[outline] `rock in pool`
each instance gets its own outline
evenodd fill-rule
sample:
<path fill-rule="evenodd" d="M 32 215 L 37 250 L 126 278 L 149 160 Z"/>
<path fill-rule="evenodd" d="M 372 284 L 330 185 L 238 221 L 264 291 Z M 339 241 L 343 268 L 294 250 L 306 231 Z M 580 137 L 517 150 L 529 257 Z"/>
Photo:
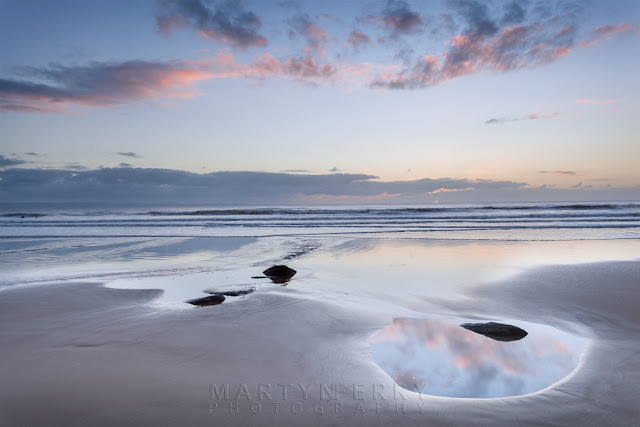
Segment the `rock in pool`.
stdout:
<path fill-rule="evenodd" d="M 483 335 L 498 341 L 515 341 L 524 338 L 528 333 L 522 329 L 512 325 L 504 324 L 493 322 L 487 323 L 467 323 L 459 325 L 464 328 Z"/>
<path fill-rule="evenodd" d="M 262 273 L 270 279 L 281 279 L 288 280 L 296 274 L 296 270 L 290 268 L 285 265 L 279 265 L 268 268 Z"/>
<path fill-rule="evenodd" d="M 221 304 L 225 300 L 225 296 L 221 295 L 213 295 L 205 297 L 188 300 L 186 302 L 193 305 L 200 306 L 208 306 Z"/>

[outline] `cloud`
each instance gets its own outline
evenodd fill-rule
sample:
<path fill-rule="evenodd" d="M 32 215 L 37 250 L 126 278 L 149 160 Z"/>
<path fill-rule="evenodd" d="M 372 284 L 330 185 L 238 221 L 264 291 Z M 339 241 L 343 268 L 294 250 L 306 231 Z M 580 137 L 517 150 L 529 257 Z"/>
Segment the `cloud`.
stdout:
<path fill-rule="evenodd" d="M 214 203 L 260 203 L 273 204 L 306 200 L 332 200 L 350 202 L 380 198 L 408 198 L 417 197 L 425 200 L 433 191 L 481 189 L 519 189 L 527 184 L 508 181 L 475 180 L 446 178 L 409 181 L 381 182 L 374 175 L 337 173 L 318 175 L 294 173 L 238 172 L 217 172 L 201 174 L 177 170 L 134 168 L 128 164 L 117 168 L 106 168 L 82 171 L 79 166 L 72 170 L 22 169 L 11 169 L 0 171 L 0 194 L 6 201 L 92 201 L 108 203 Z"/>
<path fill-rule="evenodd" d="M 0 168 L 2 168 L 10 166 L 14 166 L 27 163 L 26 162 L 26 161 L 20 159 L 10 158 L 7 157 L 3 155 L 0 155 Z"/>
<path fill-rule="evenodd" d="M 193 28 L 201 37 L 242 49 L 253 47 L 266 47 L 268 42 L 266 37 L 258 33 L 261 23 L 261 18 L 254 13 L 245 9 L 242 1 L 235 0 L 219 1 L 215 2 L 203 0 L 158 0 L 160 10 L 156 18 L 156 22 L 159 30 L 164 33 L 169 33 L 176 28 L 189 27 Z"/>
<path fill-rule="evenodd" d="M 537 173 L 546 174 L 552 174 L 565 175 L 576 176 L 578 172 L 569 170 L 570 171 L 564 171 L 556 170 L 554 171 L 540 171 Z"/>
<path fill-rule="evenodd" d="M 118 166 L 118 167 L 123 168 L 129 168 L 133 167 L 133 165 L 129 163 L 123 162 L 121 162 Z"/>
<path fill-rule="evenodd" d="M 202 80 L 231 78 L 266 79 L 288 78 L 294 81 L 312 85 L 346 83 L 350 86 L 366 85 L 375 89 L 420 89 L 479 72 L 507 72 L 544 65 L 564 57 L 577 48 L 585 48 L 622 34 L 640 34 L 640 26 L 628 23 L 601 26 L 589 31 L 580 28 L 580 8 L 569 2 L 529 3 L 517 0 L 496 4 L 474 0 L 450 0 L 445 3 L 448 9 L 437 16 L 429 16 L 416 10 L 405 0 L 388 0 L 374 13 L 358 20 L 360 24 L 375 24 L 369 34 L 350 28 L 344 32 L 343 43 L 336 43 L 337 36 L 330 37 L 326 28 L 319 24 L 321 15 L 306 15 L 300 6 L 293 7 L 295 15 L 284 21 L 284 32 L 304 40 L 302 51 L 292 54 L 283 49 L 234 55 L 232 50 L 267 47 L 267 38 L 259 32 L 262 28 L 261 18 L 247 8 L 242 1 L 218 0 L 158 0 L 156 20 L 160 30 L 167 33 L 179 28 L 190 27 L 203 37 L 228 45 L 213 55 L 195 60 L 155 61 L 138 60 L 68 64 L 53 63 L 46 66 L 14 68 L 14 75 L 0 78 L 0 112 L 47 113 L 72 114 L 86 108 L 128 105 L 151 99 L 156 105 L 165 100 L 187 98 L 197 95 L 194 85 Z M 394 58 L 402 60 L 401 65 L 369 62 L 349 63 L 343 61 L 345 46 L 355 51 L 372 44 L 375 40 L 393 51 Z M 428 29 L 434 37 L 446 33 L 444 46 L 433 51 L 423 51 L 418 58 L 414 52 L 418 45 L 404 40 L 404 36 L 421 33 Z M 523 118 L 491 118 L 487 123 L 500 123 Z M 269 34 L 283 34 L 283 28 L 269 28 Z M 434 45 L 422 39 L 420 46 Z M 334 19 L 331 28 L 343 23 Z M 385 36 L 376 39 L 373 34 Z"/>
<path fill-rule="evenodd" d="M 498 124 L 523 120 L 531 120 L 550 119 L 558 117 L 561 113 L 556 112 L 548 114 L 545 114 L 539 111 L 534 112 L 526 114 L 521 116 L 515 117 L 506 117 L 492 118 L 486 121 L 485 120 L 485 124 Z"/>
<path fill-rule="evenodd" d="M 118 152 L 115 154 L 132 158 L 142 158 L 143 156 L 134 152 Z"/>
<path fill-rule="evenodd" d="M 21 73 L 29 79 L 0 79 L 0 112 L 9 112 L 69 113 L 71 107 L 100 107 L 134 103 L 145 99 L 166 98 L 186 98 L 196 95 L 190 86 L 200 80 L 211 78 L 211 73 L 202 69 L 197 64 L 176 61 L 170 62 L 127 61 L 110 63 L 100 62 L 93 62 L 83 66 L 69 66 L 54 64 L 44 68 L 28 67 L 23 68 Z"/>
<path fill-rule="evenodd" d="M 357 52 L 359 51 L 360 47 L 371 44 L 371 40 L 369 36 L 362 32 L 357 30 L 352 30 L 349 35 L 347 39 L 347 44 L 353 48 Z"/>
<path fill-rule="evenodd" d="M 576 100 L 577 105 L 578 104 L 594 104 L 598 105 L 607 104 L 611 104 L 618 103 L 622 101 L 623 100 L 619 98 L 617 99 L 607 99 L 603 100 L 587 99 L 582 99 Z"/>
<path fill-rule="evenodd" d="M 383 8 L 377 12 L 358 18 L 358 22 L 362 24 L 372 24 L 383 30 L 385 35 L 377 38 L 377 42 L 394 50 L 393 58 L 404 63 L 409 63 L 413 57 L 414 50 L 411 44 L 404 37 L 422 33 L 427 26 L 426 17 L 420 13 L 413 10 L 405 0 L 387 0 Z M 352 32 L 347 40 L 348 45 L 360 41 L 364 42 L 366 39 Z M 360 51 L 357 45 L 353 47 L 356 53 Z"/>
<path fill-rule="evenodd" d="M 296 80 L 311 82 L 316 82 L 328 80 L 338 72 L 334 64 L 322 64 L 310 57 L 289 57 L 284 60 L 279 60 L 268 53 L 263 53 L 247 67 L 240 67 L 241 73 L 246 76 L 257 77 L 278 76 L 284 75 L 292 77 Z"/>
<path fill-rule="evenodd" d="M 587 47 L 597 45 L 600 41 L 609 40 L 615 36 L 626 34 L 631 34 L 640 35 L 640 25 L 628 23 L 623 23 L 616 25 L 608 25 L 600 26 L 591 31 L 590 37 L 584 40 L 579 44 L 583 47 Z"/>
<path fill-rule="evenodd" d="M 207 63 L 212 71 L 212 75 L 216 78 L 245 77 L 263 79 L 270 77 L 277 77 L 286 76 L 300 82 L 316 84 L 332 80 L 338 75 L 339 70 L 336 64 L 320 62 L 310 56 L 290 56 L 283 59 L 279 59 L 266 52 L 256 56 L 250 64 L 238 63 L 232 54 L 221 53 Z"/>
<path fill-rule="evenodd" d="M 287 21 L 290 27 L 290 37 L 294 38 L 296 34 L 300 35 L 305 38 L 307 45 L 305 49 L 324 55 L 325 53 L 325 46 L 328 42 L 328 31 L 323 27 L 313 22 L 307 14 L 299 14 Z"/>
<path fill-rule="evenodd" d="M 449 0 L 448 5 L 462 17 L 466 22 L 467 26 L 466 34 L 471 37 L 476 38 L 482 38 L 492 36 L 498 32 L 498 27 L 496 23 L 493 19 L 489 17 L 487 5 L 483 2 L 472 0 Z"/>
<path fill-rule="evenodd" d="M 66 114 L 78 112 L 74 108 L 104 107 L 131 104 L 145 100 L 173 98 L 184 99 L 198 95 L 192 86 L 198 81 L 219 78 L 245 77 L 263 79 L 270 77 L 289 77 L 296 81 L 312 84 L 318 84 L 342 77 L 360 74 L 369 71 L 353 64 L 322 63 L 309 55 L 288 57 L 278 59 L 266 52 L 256 56 L 250 63 L 239 63 L 232 54 L 221 52 L 216 56 L 194 61 L 176 61 L 160 62 L 130 61 L 115 63 L 92 62 L 84 66 L 69 66 L 54 64 L 43 68 L 25 67 L 20 70 L 29 79 L 0 79 L 0 112 L 17 112 Z"/>
<path fill-rule="evenodd" d="M 520 1 L 512 1 L 504 6 L 504 14 L 500 21 L 500 25 L 508 25 L 519 24 L 523 22 L 526 16 L 525 3 Z"/>
<path fill-rule="evenodd" d="M 89 169 L 88 168 L 84 166 L 74 162 L 75 163 L 68 163 L 63 167 L 66 169 L 76 171 L 86 171 Z"/>
<path fill-rule="evenodd" d="M 558 9 L 549 15 L 541 12 L 539 7 L 532 11 L 526 11 L 524 3 L 512 2 L 506 5 L 504 14 L 500 19 L 492 17 L 486 3 L 473 0 L 450 0 L 448 4 L 456 18 L 464 23 L 462 32 L 452 37 L 441 54 L 429 54 L 421 57 L 400 71 L 380 73 L 370 82 L 370 87 L 385 89 L 418 89 L 436 85 L 448 80 L 485 71 L 494 72 L 507 72 L 544 65 L 555 61 L 567 55 L 575 48 L 582 48 L 595 45 L 601 40 L 625 33 L 640 33 L 639 26 L 628 24 L 599 27 L 577 42 L 579 35 L 576 16 L 579 11 L 569 4 L 556 4 Z"/>
<path fill-rule="evenodd" d="M 40 157 L 41 155 L 37 153 L 33 152 L 28 152 L 24 153 L 24 155 L 33 156 Z"/>
<path fill-rule="evenodd" d="M 380 22 L 387 28 L 391 30 L 396 34 L 407 33 L 414 33 L 419 31 L 420 27 L 423 22 L 423 18 L 421 14 L 412 10 L 406 1 L 402 0 L 387 0 L 386 6 L 379 18 Z"/>
<path fill-rule="evenodd" d="M 178 170 L 118 167 L 92 170 L 60 170 L 15 168 L 0 170 L 0 199 L 7 203 L 30 202 L 59 202 L 98 203 L 106 206 L 120 204 L 188 205 L 210 204 L 223 205 L 272 205 L 310 203 L 408 203 L 440 201 L 445 202 L 530 201 L 633 200 L 640 198 L 640 187 L 618 188 L 612 187 L 596 189 L 585 186 L 567 189 L 555 188 L 532 188 L 521 182 L 457 178 L 422 179 L 407 181 L 384 182 L 372 175 L 338 173 L 315 175 L 302 173 L 230 172 L 217 172 L 201 174 Z"/>

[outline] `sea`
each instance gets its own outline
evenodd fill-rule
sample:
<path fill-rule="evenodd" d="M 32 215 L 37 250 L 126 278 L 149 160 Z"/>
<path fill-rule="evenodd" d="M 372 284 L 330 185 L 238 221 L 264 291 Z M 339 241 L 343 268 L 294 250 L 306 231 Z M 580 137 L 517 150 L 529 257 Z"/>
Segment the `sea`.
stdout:
<path fill-rule="evenodd" d="M 366 235 L 379 234 L 409 237 L 444 239 L 530 240 L 640 239 L 640 201 L 621 201 L 614 202 L 495 203 L 410 205 L 282 207 L 189 207 L 118 208 L 39 207 L 19 210 L 5 207 L 0 210 L 0 238 L 146 237 L 250 237 L 316 235 Z"/>
<path fill-rule="evenodd" d="M 264 266 L 287 263 L 303 268 L 315 262 L 318 270 L 351 263 L 355 268 L 374 270 L 385 263 L 375 257 L 398 258 L 398 265 L 410 258 L 421 259 L 421 266 L 416 266 L 423 276 L 439 272 L 439 283 L 444 283 L 465 264 L 469 277 L 479 272 L 471 268 L 482 253 L 490 250 L 502 260 L 510 253 L 527 250 L 520 258 L 531 264 L 549 260 L 586 261 L 608 258 L 614 259 L 640 256 L 635 249 L 640 242 L 640 201 L 617 201 L 612 202 L 488 203 L 411 205 L 287 206 L 222 206 L 109 208 L 54 205 L 0 206 L 0 287 L 70 281 L 93 281 L 128 287 L 133 279 L 156 278 L 151 281 L 140 281 L 140 287 L 160 287 L 157 277 L 190 277 L 197 292 L 211 283 L 242 283 L 248 272 L 260 274 Z M 483 265 L 503 265 L 484 254 Z M 194 291 L 185 291 L 166 298 L 179 300 Z M 338 259 L 335 255 L 359 252 L 366 257 L 347 256 Z M 335 254 L 331 257 L 309 257 L 310 253 Z M 441 260 L 427 268 L 425 259 Z M 562 258 L 560 254 L 570 254 L 573 258 Z M 353 276 L 361 275 L 354 269 Z"/>

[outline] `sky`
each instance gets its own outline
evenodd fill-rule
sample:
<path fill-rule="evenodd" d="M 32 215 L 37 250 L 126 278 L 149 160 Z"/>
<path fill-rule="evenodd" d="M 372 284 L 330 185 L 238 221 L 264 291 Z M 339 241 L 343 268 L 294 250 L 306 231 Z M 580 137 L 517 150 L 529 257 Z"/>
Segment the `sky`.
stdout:
<path fill-rule="evenodd" d="M 640 76 L 640 5 L 639 1 L 433 0 L 328 1 L 128 0 L 92 1 L 0 0 L 0 200 L 7 202 L 56 202 L 83 201 L 215 204 L 419 203 L 489 201 L 640 200 Z"/>

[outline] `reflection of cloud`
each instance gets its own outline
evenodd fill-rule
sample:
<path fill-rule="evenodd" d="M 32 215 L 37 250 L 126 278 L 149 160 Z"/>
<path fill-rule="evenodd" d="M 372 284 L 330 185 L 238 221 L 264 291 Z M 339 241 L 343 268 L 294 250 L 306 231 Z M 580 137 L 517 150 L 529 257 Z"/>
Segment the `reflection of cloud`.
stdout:
<path fill-rule="evenodd" d="M 401 386 L 409 390 L 418 392 L 424 388 L 424 384 L 420 381 L 410 372 L 406 372 L 401 374 L 394 377 L 393 378 L 394 381 Z"/>
<path fill-rule="evenodd" d="M 556 352 L 561 353 L 569 353 L 569 348 L 566 344 L 558 342 L 554 342 L 556 343 L 553 343 L 553 348 Z"/>
<path fill-rule="evenodd" d="M 367 341 L 368 343 L 379 342 L 396 341 L 400 341 L 406 337 L 406 331 L 407 327 L 405 322 L 401 319 L 394 319 L 392 324 L 388 325 L 381 329 L 377 331 L 369 337 Z"/>
<path fill-rule="evenodd" d="M 394 319 L 393 323 L 371 335 L 368 341 L 371 346 L 375 361 L 400 384 L 425 383 L 424 393 L 445 396 L 470 397 L 497 397 L 523 394 L 539 390 L 556 382 L 571 372 L 577 364 L 576 349 L 536 328 L 524 341 L 499 342 L 467 330 L 452 322 L 434 319 Z"/>

